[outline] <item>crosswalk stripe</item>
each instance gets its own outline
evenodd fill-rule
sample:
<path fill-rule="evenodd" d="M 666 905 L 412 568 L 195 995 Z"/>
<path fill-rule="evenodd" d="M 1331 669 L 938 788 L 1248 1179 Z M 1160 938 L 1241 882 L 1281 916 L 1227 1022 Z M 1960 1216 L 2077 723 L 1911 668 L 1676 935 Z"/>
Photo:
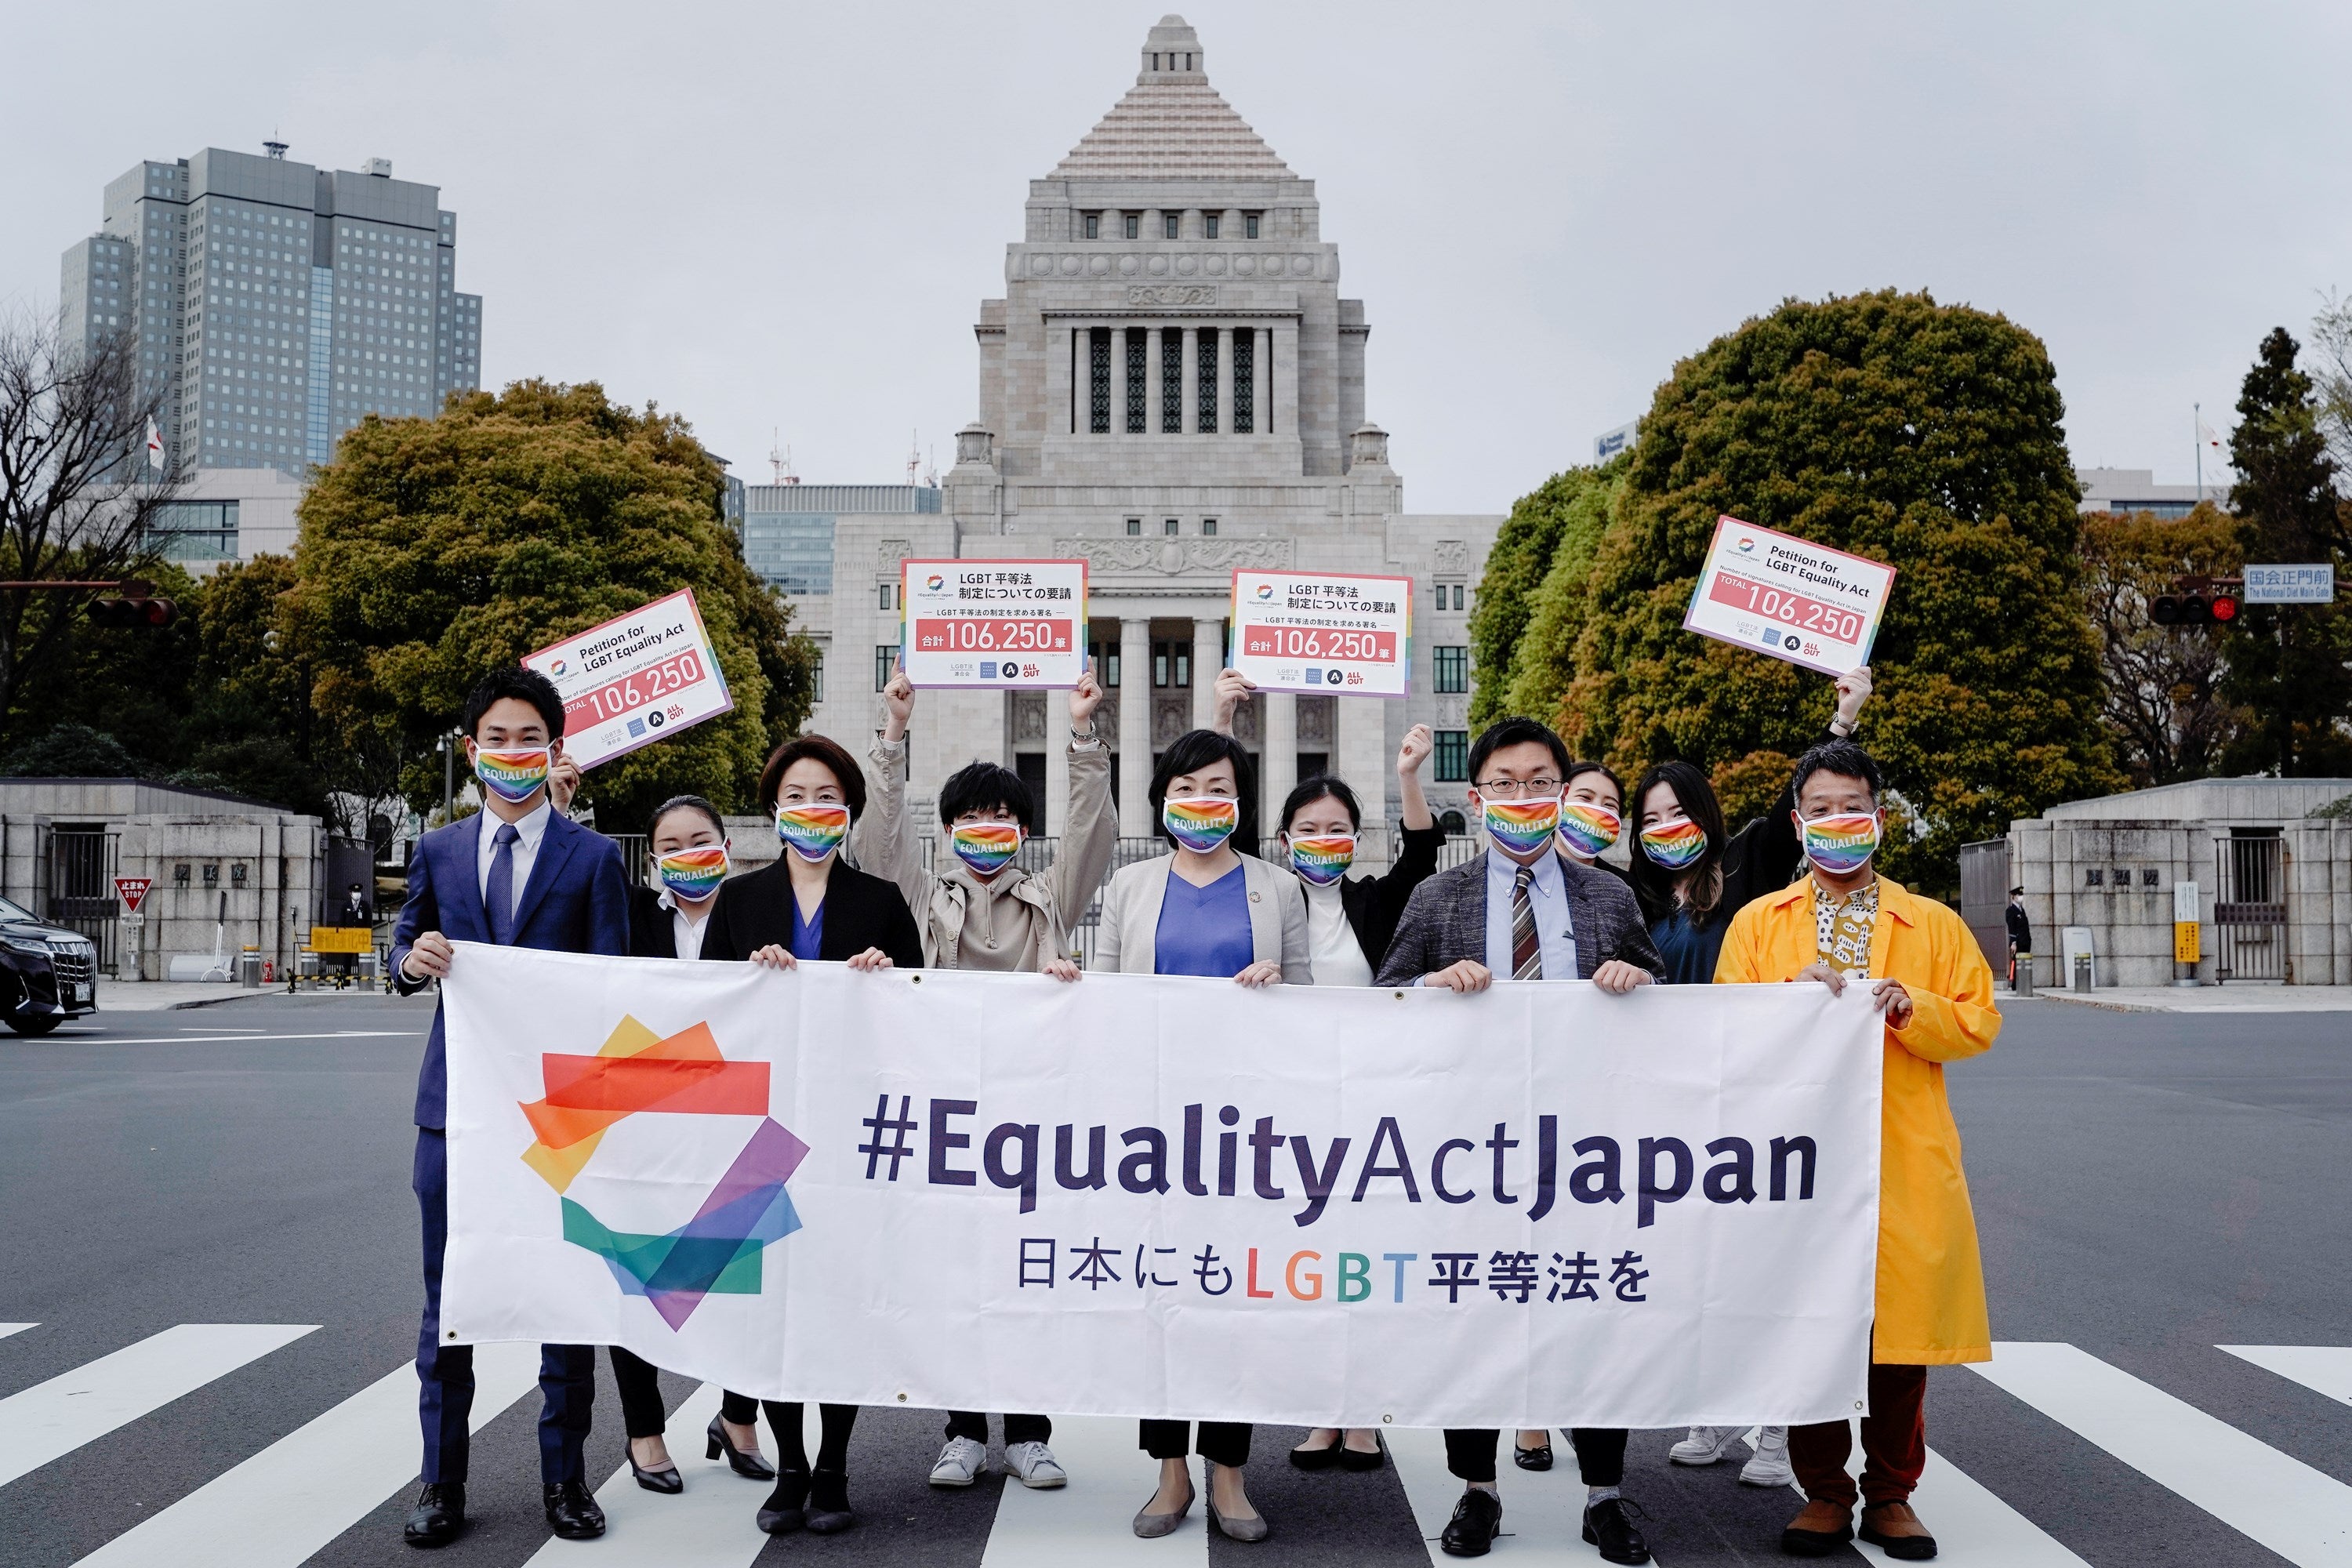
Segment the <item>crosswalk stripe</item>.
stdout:
<path fill-rule="evenodd" d="M 316 1325 L 252 1324 L 180 1324 L 0 1401 L 0 1486 L 158 1409 L 316 1329 Z"/>
<path fill-rule="evenodd" d="M 2352 1347 L 2221 1345 L 2217 1348 L 2340 1402 L 2352 1403 Z"/>
<path fill-rule="evenodd" d="M 700 1433 L 719 1408 L 721 1391 L 716 1384 L 703 1384 L 667 1419 L 667 1445 L 686 1487 L 680 1495 L 662 1495 L 639 1488 L 626 1461 L 595 1492 L 607 1519 L 607 1531 L 593 1549 L 598 1568 L 748 1568 L 769 1541 L 755 1522 L 755 1512 L 768 1494 L 768 1487 L 736 1478 L 725 1460 L 707 1460 Z M 529 1561 L 530 1568 L 562 1563 L 575 1568 L 583 1544 L 550 1538 Z M 813 1452 L 817 1439 L 813 1430 L 805 1439 Z M 813 1403 L 806 1415 L 817 1415 Z"/>
<path fill-rule="evenodd" d="M 1055 1416 L 1050 1446 L 1070 1478 L 1064 1489 L 1033 1491 L 1010 1477 L 1004 1481 L 981 1568 L 1082 1568 L 1097 1563 L 1205 1564 L 1209 1557 L 1205 1507 L 1199 1498 L 1174 1535 L 1152 1542 L 1133 1535 L 1132 1518 L 1154 1494 L 1159 1464 L 1139 1450 L 1134 1420 L 1106 1417 Z M 1191 1461 L 1196 1489 L 1202 1485 L 1202 1463 Z"/>
<path fill-rule="evenodd" d="M 0 1322 L 0 1338 L 5 1338 L 38 1326 L 33 1322 Z"/>
<path fill-rule="evenodd" d="M 333 1541 L 419 1473 L 418 1383 L 413 1363 L 406 1363 L 83 1558 L 78 1568 L 119 1568 L 168 1562 L 175 1568 L 294 1568 Z M 468 1426 L 478 1432 L 534 1386 L 541 1358 L 537 1344 L 494 1343 L 478 1346 L 475 1353 L 476 1392 Z"/>
<path fill-rule="evenodd" d="M 1926 1464 L 1910 1502 L 1938 1543 L 1938 1561 L 1960 1568 L 2089 1568 L 2084 1560 L 1930 1447 L 1927 1451 Z M 1857 1539 L 1853 1546 L 1865 1557 L 1879 1563 L 1892 1561 L 1879 1547 Z"/>
<path fill-rule="evenodd" d="M 1503 1533 L 1493 1546 L 1494 1556 L 1533 1568 L 1556 1564 L 1590 1568 L 1593 1550 L 1581 1542 L 1585 1488 L 1578 1476 L 1573 1450 L 1565 1439 L 1555 1434 L 1556 1468 L 1550 1473 L 1528 1473 L 1511 1468 L 1512 1433 L 1505 1431 L 1500 1439 Z M 1382 1433 L 1433 1564 L 1447 1565 L 1456 1561 L 1443 1554 L 1438 1540 L 1464 1489 L 1464 1484 L 1448 1471 L 1442 1430 L 1383 1428 Z"/>
<path fill-rule="evenodd" d="M 2301 1568 L 2352 1565 L 2352 1489 L 2219 1419 L 2067 1343 L 1996 1343 L 1992 1362 L 1971 1365 L 1978 1374 Z"/>

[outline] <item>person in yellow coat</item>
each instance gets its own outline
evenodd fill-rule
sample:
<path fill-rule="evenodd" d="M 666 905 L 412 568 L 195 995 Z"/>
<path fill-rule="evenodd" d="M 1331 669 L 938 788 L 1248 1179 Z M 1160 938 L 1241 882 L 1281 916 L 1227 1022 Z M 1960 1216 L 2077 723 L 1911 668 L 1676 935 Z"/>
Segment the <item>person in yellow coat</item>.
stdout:
<path fill-rule="evenodd" d="M 1867 984 L 1885 1018 L 1880 1226 L 1869 1412 L 1863 1421 L 1862 1537 L 1900 1561 L 1933 1558 L 1937 1542 L 1908 1504 L 1924 1464 L 1926 1366 L 1990 1361 L 1990 1339 L 1978 1240 L 1962 1165 L 1961 1142 L 1947 1100 L 1942 1066 L 1989 1050 L 2000 1027 L 1990 970 L 1971 933 L 1950 910 L 1877 876 L 1872 864 L 1885 825 L 1881 771 L 1860 745 L 1837 740 L 1811 749 L 1795 766 L 1795 816 L 1810 873 L 1786 889 L 1754 899 L 1733 917 L 1714 977 L 1717 983 L 1821 982 L 1838 991 L 1849 983 Z M 1843 1420 L 1790 1428 L 1789 1457 L 1808 1503 L 1781 1537 L 1786 1553 L 1825 1557 L 1852 1537 L 1856 1485 L 1845 1469 L 1851 1441 Z"/>

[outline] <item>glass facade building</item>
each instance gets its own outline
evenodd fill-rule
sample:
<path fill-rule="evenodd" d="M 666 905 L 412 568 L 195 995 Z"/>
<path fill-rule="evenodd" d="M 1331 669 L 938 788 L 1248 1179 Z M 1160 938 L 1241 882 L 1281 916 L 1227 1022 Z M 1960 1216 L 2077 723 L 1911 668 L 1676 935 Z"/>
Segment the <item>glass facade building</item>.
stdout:
<path fill-rule="evenodd" d="M 754 573 L 777 590 L 790 595 L 830 595 L 834 588 L 834 538 L 836 517 L 845 514 L 936 514 L 941 511 L 941 492 L 937 487 L 905 485 L 788 485 L 746 486 L 740 526 L 745 561 Z"/>

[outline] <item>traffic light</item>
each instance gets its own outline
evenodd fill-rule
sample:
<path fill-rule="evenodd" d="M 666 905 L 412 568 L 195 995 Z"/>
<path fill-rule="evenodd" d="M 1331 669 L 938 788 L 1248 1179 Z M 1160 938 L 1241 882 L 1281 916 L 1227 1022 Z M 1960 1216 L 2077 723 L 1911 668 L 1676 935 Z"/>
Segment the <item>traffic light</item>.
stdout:
<path fill-rule="evenodd" d="M 88 616 L 94 626 L 111 628 L 161 628 L 172 625 L 177 617 L 177 606 L 171 598 L 154 596 L 152 583 L 133 579 L 116 584 L 121 597 L 93 599 L 88 606 Z"/>
<path fill-rule="evenodd" d="M 2238 618 L 2242 579 L 2185 575 L 2174 578 L 2169 591 L 2150 601 L 2150 616 L 2153 624 L 2168 626 L 2197 626 L 2229 624 Z"/>

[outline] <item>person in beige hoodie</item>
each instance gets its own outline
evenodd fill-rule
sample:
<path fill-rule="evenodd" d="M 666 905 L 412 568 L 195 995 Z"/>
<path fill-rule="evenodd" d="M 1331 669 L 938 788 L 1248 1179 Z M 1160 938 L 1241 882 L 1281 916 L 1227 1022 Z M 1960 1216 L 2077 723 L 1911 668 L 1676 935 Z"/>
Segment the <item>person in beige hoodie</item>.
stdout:
<path fill-rule="evenodd" d="M 851 855 L 860 868 L 898 884 L 919 928 L 926 967 L 1044 973 L 1066 981 L 1078 979 L 1073 932 L 1114 858 L 1118 840 L 1108 750 L 1093 731 L 1093 716 L 1103 692 L 1089 672 L 1067 694 L 1073 737 L 1068 749 L 1069 794 L 1053 860 L 1042 872 L 1023 867 L 1021 850 L 1036 825 L 1036 803 L 1019 775 L 995 763 L 973 761 L 942 784 L 940 823 L 947 833 L 932 871 L 922 868 L 918 834 L 906 819 L 906 736 L 916 692 L 902 669 L 885 687 L 886 725 L 867 758 L 867 805 L 851 837 Z M 1066 1475 L 1050 1449 L 1051 1422 L 1045 1415 L 1008 1413 L 1003 1417 L 1006 1467 L 1026 1487 L 1047 1489 L 1066 1485 Z M 929 1477 L 935 1488 L 968 1488 L 984 1472 L 987 1455 L 987 1415 L 982 1412 L 952 1411 L 947 1422 L 945 1445 Z"/>

